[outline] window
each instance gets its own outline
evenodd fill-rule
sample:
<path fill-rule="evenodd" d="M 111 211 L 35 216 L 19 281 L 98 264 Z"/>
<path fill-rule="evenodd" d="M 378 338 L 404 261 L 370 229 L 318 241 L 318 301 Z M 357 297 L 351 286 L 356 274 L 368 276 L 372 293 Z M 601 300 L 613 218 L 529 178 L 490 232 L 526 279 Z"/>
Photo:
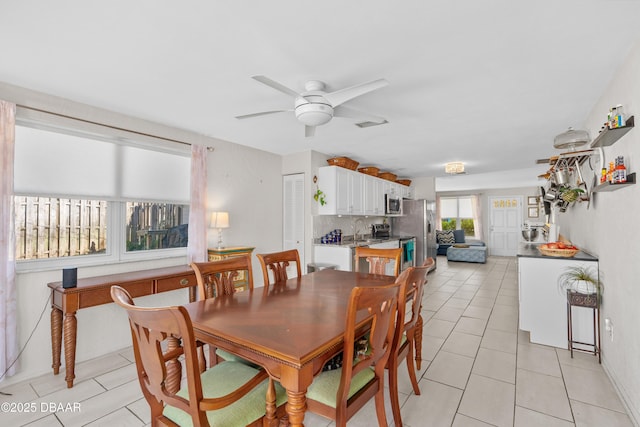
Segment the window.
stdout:
<path fill-rule="evenodd" d="M 466 237 L 475 237 L 473 209 L 473 202 L 472 197 L 468 196 L 469 197 L 455 197 L 447 198 L 443 197 L 440 199 L 441 219 L 441 224 L 442 230 L 448 230 L 463 229 Z"/>
<path fill-rule="evenodd" d="M 14 166 L 15 192 L 14 204 L 16 239 L 16 259 L 22 263 L 36 262 L 41 266 L 79 265 L 185 255 L 188 231 L 190 158 L 187 150 L 162 150 L 129 141 L 118 140 L 66 130 L 16 125 L 16 145 Z"/>
<path fill-rule="evenodd" d="M 188 238 L 188 206 L 163 203 L 131 202 L 126 204 L 126 251 L 134 251 L 160 249 L 186 247 Z"/>
<path fill-rule="evenodd" d="M 107 202 L 98 200 L 86 200 L 20 196 L 16 196 L 14 200 L 16 248 L 16 260 L 28 260 L 50 258 L 67 257 L 105 253 L 107 240 Z"/>

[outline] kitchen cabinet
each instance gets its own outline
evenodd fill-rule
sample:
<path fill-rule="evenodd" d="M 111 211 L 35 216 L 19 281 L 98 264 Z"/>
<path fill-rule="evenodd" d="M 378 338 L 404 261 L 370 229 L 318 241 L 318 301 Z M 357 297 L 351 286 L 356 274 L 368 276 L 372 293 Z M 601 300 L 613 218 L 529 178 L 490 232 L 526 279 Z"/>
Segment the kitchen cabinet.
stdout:
<path fill-rule="evenodd" d="M 325 204 L 318 206 L 318 215 L 385 215 L 384 196 L 388 194 L 402 198 L 412 198 L 412 191 L 410 187 L 359 172 L 336 166 L 319 167 L 318 176 L 318 187 L 325 195 Z"/>
<path fill-rule="evenodd" d="M 336 270 L 348 271 L 352 271 L 353 263 L 354 249 L 348 245 L 341 246 L 329 245 L 314 245 L 314 262 L 332 264 L 337 266 Z"/>
<path fill-rule="evenodd" d="M 385 211 L 384 206 L 384 194 L 382 186 L 382 181 L 376 177 L 366 175 L 364 178 L 364 215 L 384 215 Z"/>
<path fill-rule="evenodd" d="M 319 167 L 319 187 L 325 194 L 325 204 L 319 206 L 318 211 L 320 215 L 364 215 L 364 175 L 358 172 L 335 166 Z"/>
<path fill-rule="evenodd" d="M 530 332 L 530 341 L 534 343 L 568 349 L 567 316 L 567 305 L 566 292 L 558 286 L 558 278 L 568 267 L 579 266 L 598 268 L 598 262 L 596 258 L 582 252 L 574 258 L 558 258 L 539 255 L 534 245 L 526 245 L 522 244 L 518 256 L 519 316 L 519 328 Z M 575 307 L 573 313 L 573 340 L 588 343 L 592 341 L 593 333 L 593 322 L 591 310 L 583 307 Z"/>

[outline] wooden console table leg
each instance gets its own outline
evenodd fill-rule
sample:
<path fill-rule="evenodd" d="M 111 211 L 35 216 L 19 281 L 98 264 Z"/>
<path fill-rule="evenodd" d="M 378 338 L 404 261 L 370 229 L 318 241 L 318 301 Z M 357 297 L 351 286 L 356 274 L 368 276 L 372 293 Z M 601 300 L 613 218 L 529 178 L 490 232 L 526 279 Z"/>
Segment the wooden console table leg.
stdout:
<path fill-rule="evenodd" d="M 416 324 L 414 340 L 415 342 L 415 357 L 417 370 L 421 370 L 422 354 L 422 348 L 423 326 L 423 319 L 420 313 Z"/>
<path fill-rule="evenodd" d="M 65 379 L 67 383 L 67 388 L 72 388 L 75 377 L 75 358 L 76 348 L 77 326 L 77 320 L 74 312 L 70 313 L 66 313 L 64 317 L 63 327 L 66 375 Z"/>
<path fill-rule="evenodd" d="M 52 307 L 51 314 L 51 329 L 52 351 L 52 366 L 54 375 L 59 374 L 59 369 L 61 365 L 60 359 L 61 357 L 62 331 L 62 311 L 56 308 L 57 307 Z"/>

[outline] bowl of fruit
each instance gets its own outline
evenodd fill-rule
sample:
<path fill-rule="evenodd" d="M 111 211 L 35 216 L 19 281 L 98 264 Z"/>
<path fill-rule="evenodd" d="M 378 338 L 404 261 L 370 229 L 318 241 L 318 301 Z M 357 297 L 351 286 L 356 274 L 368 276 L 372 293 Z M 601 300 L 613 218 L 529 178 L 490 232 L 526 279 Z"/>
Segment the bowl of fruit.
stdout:
<path fill-rule="evenodd" d="M 539 252 L 544 255 L 548 256 L 557 257 L 561 257 L 570 258 L 576 255 L 580 250 L 569 242 L 557 241 L 559 242 L 552 242 L 540 245 L 538 247 Z"/>

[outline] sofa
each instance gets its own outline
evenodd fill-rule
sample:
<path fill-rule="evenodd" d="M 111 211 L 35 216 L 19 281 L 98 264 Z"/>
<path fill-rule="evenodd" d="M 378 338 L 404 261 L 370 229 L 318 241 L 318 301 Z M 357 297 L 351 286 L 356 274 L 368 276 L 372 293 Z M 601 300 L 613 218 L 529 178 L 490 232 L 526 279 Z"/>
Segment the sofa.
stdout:
<path fill-rule="evenodd" d="M 466 244 L 470 246 L 486 246 L 484 242 L 480 240 L 474 239 L 466 239 L 464 234 L 464 230 L 447 230 L 443 231 L 439 230 L 436 230 L 436 241 L 438 245 L 437 251 L 437 255 L 447 255 L 447 250 L 455 244 Z"/>

